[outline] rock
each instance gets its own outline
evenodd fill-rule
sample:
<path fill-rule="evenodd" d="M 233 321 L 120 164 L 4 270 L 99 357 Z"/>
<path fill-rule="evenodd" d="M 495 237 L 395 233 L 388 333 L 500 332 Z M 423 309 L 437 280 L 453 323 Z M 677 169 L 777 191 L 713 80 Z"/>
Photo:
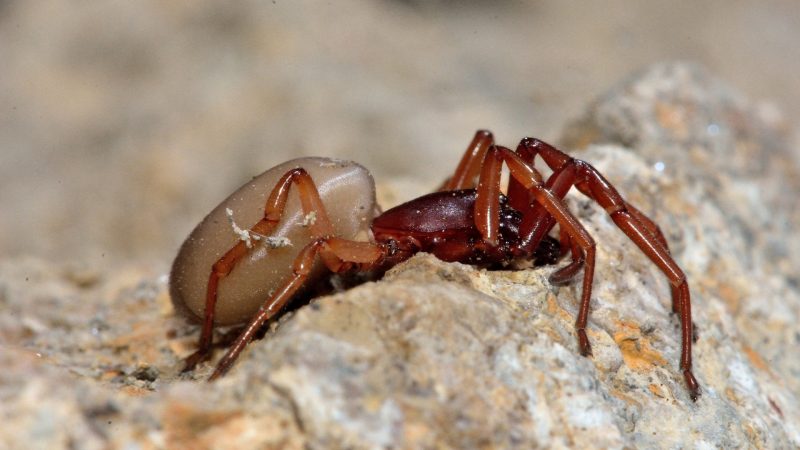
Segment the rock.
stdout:
<path fill-rule="evenodd" d="M 595 162 L 619 187 L 661 225 L 672 245 L 673 254 L 686 271 L 693 288 L 695 317 L 701 337 L 695 356 L 700 369 L 707 359 L 702 353 L 708 325 L 723 328 L 721 339 L 733 343 L 726 363 L 714 368 L 734 384 L 720 390 L 731 402 L 757 409 L 760 416 L 777 415 L 796 446 L 798 439 L 798 411 L 797 396 L 800 391 L 800 362 L 792 355 L 800 340 L 797 323 L 800 313 L 797 267 L 800 263 L 800 243 L 796 238 L 800 221 L 796 196 L 786 194 L 800 191 L 800 168 L 791 152 L 786 123 L 772 106 L 751 102 L 700 67 L 680 62 L 654 65 L 621 84 L 590 106 L 585 116 L 566 130 L 564 139 L 568 147 L 580 147 L 592 142 L 604 142 L 632 147 L 648 166 L 633 171 L 626 161 L 597 161 L 603 151 L 596 147 L 578 156 Z M 714 352 L 720 353 L 719 342 L 713 338 Z"/>

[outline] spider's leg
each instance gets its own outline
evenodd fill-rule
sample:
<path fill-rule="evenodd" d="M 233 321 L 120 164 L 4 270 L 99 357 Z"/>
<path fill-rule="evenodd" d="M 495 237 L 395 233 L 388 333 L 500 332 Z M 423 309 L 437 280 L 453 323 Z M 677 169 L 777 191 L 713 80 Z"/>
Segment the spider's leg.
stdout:
<path fill-rule="evenodd" d="M 581 298 L 581 304 L 576 322 L 576 328 L 581 353 L 585 356 L 591 355 L 591 348 L 586 332 L 595 262 L 595 244 L 591 236 L 569 210 L 560 198 L 545 186 L 539 173 L 518 155 L 505 147 L 493 146 L 487 152 L 482 169 L 475 206 L 476 225 L 487 243 L 496 244 L 499 225 L 499 185 L 500 171 L 503 161 L 508 166 L 511 176 L 518 181 L 530 192 L 532 197 L 561 227 L 583 254 L 585 267 Z"/>
<path fill-rule="evenodd" d="M 552 146 L 538 139 L 529 137 L 522 140 L 517 149 L 517 153 L 524 155 L 527 160 L 532 161 L 538 153 L 554 173 L 548 181 L 548 187 L 552 181 L 561 172 L 575 170 L 583 172 L 580 168 L 570 169 L 578 165 L 575 159 Z M 657 224 L 651 219 L 620 197 L 619 200 L 623 202 L 630 213 L 669 253 L 669 247 L 664 235 Z M 679 290 L 676 285 L 671 284 L 672 311 L 676 313 L 680 313 L 681 299 Z M 578 189 L 589 197 L 593 198 L 586 183 L 574 178 L 569 185 L 575 184 Z M 586 162 L 579 162 L 590 167 L 592 171 L 598 172 Z M 603 179 L 603 183 L 610 186 L 608 182 Z M 578 179 L 585 174 L 577 174 Z"/>
<path fill-rule="evenodd" d="M 562 285 L 570 283 L 584 265 L 584 256 L 579 246 L 573 243 L 566 230 L 562 228 L 559 231 L 559 238 L 562 252 L 570 251 L 572 255 L 572 261 L 567 265 L 561 268 L 550 275 L 549 280 L 553 285 Z"/>
<path fill-rule="evenodd" d="M 489 147 L 493 145 L 494 141 L 492 133 L 486 130 L 478 130 L 461 159 L 453 175 L 437 190 L 444 191 L 466 189 L 471 188 L 475 186 L 475 180 L 479 173 L 484 156 Z"/>
<path fill-rule="evenodd" d="M 498 245 L 500 205 L 499 197 L 502 166 L 502 159 L 499 154 L 498 147 L 493 145 L 487 151 L 482 162 L 474 210 L 475 223 L 485 242 L 494 245 Z"/>
<path fill-rule="evenodd" d="M 343 272 L 356 266 L 362 269 L 370 268 L 380 261 L 384 254 L 383 249 L 377 244 L 366 242 L 351 241 L 334 237 L 319 237 L 303 248 L 293 263 L 293 276 L 264 303 L 220 361 L 209 379 L 211 381 L 224 375 L 231 367 L 240 354 L 258 331 L 265 323 L 282 309 L 303 284 L 309 275 L 317 256 L 321 258 L 329 270 L 336 272 Z"/>
<path fill-rule="evenodd" d="M 520 144 L 535 148 L 537 152 L 554 171 L 563 172 L 572 166 L 575 173 L 572 182 L 580 191 L 603 207 L 615 223 L 648 257 L 665 275 L 671 284 L 672 294 L 672 309 L 679 314 L 681 322 L 681 353 L 680 364 L 691 397 L 694 401 L 699 395 L 699 385 L 692 372 L 692 328 L 690 294 L 688 284 L 685 275 L 672 257 L 663 234 L 654 222 L 624 200 L 614 187 L 593 167 L 584 161 L 578 160 L 540 141 L 528 138 Z"/>
<path fill-rule="evenodd" d="M 508 184 L 507 194 L 509 206 L 523 213 L 523 219 L 520 228 L 523 232 L 520 248 L 524 253 L 531 254 L 554 226 L 556 222 L 543 206 L 539 205 L 529 190 L 517 179 L 510 177 Z M 559 237 L 562 256 L 569 250 L 572 255 L 572 262 L 550 275 L 550 281 L 554 284 L 566 284 L 580 271 L 584 263 L 584 258 L 579 246 L 573 244 L 565 230 L 559 229 Z M 554 171 L 545 183 L 545 188 L 550 191 L 558 198 L 563 199 L 571 187 L 571 181 L 574 176 L 574 169 L 568 167 Z M 514 150 L 521 159 L 535 169 L 534 160 L 537 153 L 535 148 L 524 145 L 524 141 Z"/>
<path fill-rule="evenodd" d="M 680 363 L 692 399 L 696 400 L 699 395 L 699 386 L 692 372 L 692 359 L 691 350 L 693 333 L 692 328 L 690 293 L 686 276 L 671 256 L 669 251 L 640 218 L 630 210 L 628 205 L 608 182 L 592 167 L 583 162 L 585 175 L 587 179 L 585 191 L 579 184 L 579 189 L 592 198 L 605 209 L 615 223 L 648 257 L 667 277 L 672 287 L 673 299 L 673 311 L 678 311 L 681 322 L 681 343 L 682 349 Z"/>
<path fill-rule="evenodd" d="M 668 253 L 670 252 L 668 244 L 664 235 L 659 226 L 651 219 L 632 205 L 626 202 L 626 206 L 631 215 L 641 223 L 666 250 Z M 679 288 L 672 284 L 670 284 L 672 303 L 672 312 L 680 314 L 680 300 L 681 298 Z"/>
<path fill-rule="evenodd" d="M 281 178 L 271 192 L 265 205 L 263 218 L 250 229 L 251 232 L 262 235 L 270 235 L 283 216 L 291 184 L 296 184 L 298 189 L 302 207 L 306 214 L 312 212 L 316 213 L 316 219 L 311 226 L 312 235 L 330 234 L 333 229 L 313 181 L 308 173 L 302 168 L 297 168 L 289 171 Z M 196 365 L 210 356 L 212 346 L 215 309 L 219 282 L 229 275 L 239 261 L 248 254 L 249 250 L 244 242 L 240 241 L 222 256 L 212 267 L 208 282 L 203 324 L 197 351 L 186 359 L 183 372 L 193 370 Z"/>
<path fill-rule="evenodd" d="M 540 206 L 536 205 L 529 190 L 524 187 L 523 183 L 513 177 L 508 180 L 507 193 L 508 201 L 510 206 L 520 212 L 528 211 L 532 208 L 537 209 L 546 216 L 546 211 Z M 522 161 L 535 168 L 534 163 L 536 152 L 529 148 L 520 144 L 515 151 Z M 551 218 L 550 227 L 551 229 L 554 223 Z"/>

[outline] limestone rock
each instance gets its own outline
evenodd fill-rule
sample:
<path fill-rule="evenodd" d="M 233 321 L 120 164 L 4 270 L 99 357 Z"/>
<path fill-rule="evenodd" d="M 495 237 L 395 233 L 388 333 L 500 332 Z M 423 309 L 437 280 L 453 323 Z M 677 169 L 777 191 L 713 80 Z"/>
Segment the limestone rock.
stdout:
<path fill-rule="evenodd" d="M 800 231 L 796 192 L 800 191 L 800 168 L 789 144 L 787 125 L 778 111 L 768 104 L 752 102 L 695 64 L 666 63 L 654 65 L 624 82 L 590 106 L 585 116 L 565 131 L 566 146 L 584 146 L 592 141 L 632 146 L 647 166 L 635 171 L 623 161 L 597 162 L 600 168 L 664 228 L 674 253 L 690 279 L 700 337 L 695 358 L 702 368 L 704 327 L 710 325 L 724 329 L 723 340 L 732 340 L 735 346 L 719 374 L 736 384 L 724 390 L 729 401 L 759 408 L 761 414 L 777 413 L 797 446 L 798 398 L 800 391 L 800 363 L 793 353 L 800 341 L 797 323 L 800 315 L 800 298 L 796 268 L 800 263 L 800 241 L 794 238 Z M 578 156 L 595 162 L 601 150 L 594 147 Z M 758 396 L 757 403 L 742 400 L 742 390 Z M 748 380 L 745 374 L 756 374 L 757 383 Z"/>

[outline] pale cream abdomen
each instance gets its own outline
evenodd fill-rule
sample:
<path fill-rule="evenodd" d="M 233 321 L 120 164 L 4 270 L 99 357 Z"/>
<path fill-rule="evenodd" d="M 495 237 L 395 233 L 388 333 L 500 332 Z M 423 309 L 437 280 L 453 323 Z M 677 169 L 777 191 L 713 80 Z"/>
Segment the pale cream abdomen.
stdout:
<path fill-rule="evenodd" d="M 280 177 L 293 168 L 302 167 L 310 174 L 317 187 L 337 236 L 354 240 L 368 241 L 370 224 L 377 211 L 373 179 L 366 169 L 354 162 L 310 157 L 292 160 L 275 167 L 254 178 L 236 191 L 211 211 L 190 234 L 182 246 L 173 264 L 170 276 L 170 292 L 175 309 L 188 317 L 199 320 L 204 316 L 207 285 L 213 264 L 242 238 L 234 232 L 225 209 L 230 209 L 237 225 L 243 229 L 249 229 L 263 217 L 266 200 Z M 220 280 L 215 317 L 215 325 L 231 325 L 246 322 L 270 296 L 272 292 L 287 280 L 291 274 L 293 262 L 299 251 L 310 242 L 310 228 L 302 224 L 314 218 L 305 215 L 301 208 L 296 186 L 292 186 L 283 217 L 272 235 L 278 238 L 288 238 L 292 245 L 280 248 L 269 248 L 256 240 L 248 255 L 238 262 L 230 274 Z M 321 264 L 317 262 L 309 283 L 325 273 Z"/>

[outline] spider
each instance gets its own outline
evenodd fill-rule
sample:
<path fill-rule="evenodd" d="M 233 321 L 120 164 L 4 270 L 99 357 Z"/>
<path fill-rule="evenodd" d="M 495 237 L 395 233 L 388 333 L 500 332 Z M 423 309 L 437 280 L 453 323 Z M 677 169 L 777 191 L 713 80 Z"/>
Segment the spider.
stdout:
<path fill-rule="evenodd" d="M 549 276 L 554 285 L 568 283 L 584 268 L 580 305 L 575 325 L 579 350 L 584 357 L 593 354 L 586 332 L 595 264 L 595 241 L 562 201 L 572 186 L 602 206 L 616 224 L 667 277 L 671 285 L 672 311 L 679 315 L 681 324 L 681 369 L 692 401 L 700 396 L 700 387 L 692 372 L 692 325 L 689 285 L 683 272 L 672 258 L 665 238 L 658 225 L 633 206 L 589 163 L 572 157 L 536 138 L 523 138 L 515 151 L 496 144 L 490 131 L 478 130 L 453 175 L 436 191 L 380 213 L 374 198 L 374 184 L 367 170 L 355 163 L 323 158 L 302 158 L 279 165 L 248 182 L 219 205 L 191 233 L 179 251 L 170 275 L 170 293 L 177 310 L 203 323 L 197 351 L 186 359 L 186 372 L 211 355 L 214 325 L 247 324 L 214 369 L 209 381 L 223 376 L 266 322 L 275 316 L 296 294 L 327 273 L 384 271 L 420 252 L 428 252 L 442 260 L 492 267 L 520 259 L 533 259 L 552 263 L 570 252 L 572 261 Z M 553 172 L 545 181 L 533 164 L 537 154 Z M 507 166 L 510 176 L 505 196 L 501 191 L 502 165 Z M 253 224 L 248 230 L 238 227 L 234 216 Z M 557 223 L 558 240 L 548 235 Z"/>

